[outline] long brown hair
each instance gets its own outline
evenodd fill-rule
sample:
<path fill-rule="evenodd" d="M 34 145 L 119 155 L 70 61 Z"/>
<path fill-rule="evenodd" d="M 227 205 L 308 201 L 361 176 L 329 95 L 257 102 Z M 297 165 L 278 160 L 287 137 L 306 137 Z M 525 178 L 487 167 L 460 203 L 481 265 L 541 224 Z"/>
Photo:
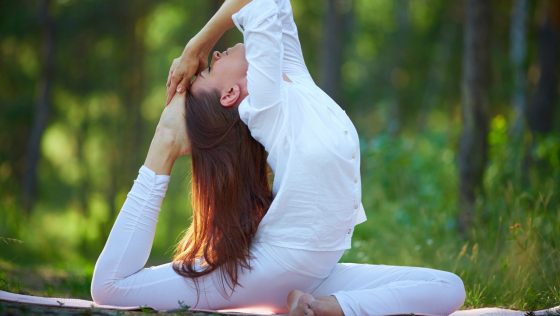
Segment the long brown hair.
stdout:
<path fill-rule="evenodd" d="M 268 179 L 266 153 L 263 146 L 252 137 L 247 127 L 240 119 L 237 107 L 224 107 L 219 103 L 220 95 L 218 91 L 199 92 L 196 96 L 188 92 L 186 100 L 186 116 L 187 134 L 191 143 L 192 153 L 192 200 L 193 218 L 192 223 L 175 249 L 173 268 L 178 274 L 195 279 L 210 273 L 219 269 L 224 291 L 226 284 L 232 291 L 238 284 L 238 274 L 241 269 L 250 269 L 250 246 L 259 224 L 269 207 L 272 200 L 272 195 Z"/>

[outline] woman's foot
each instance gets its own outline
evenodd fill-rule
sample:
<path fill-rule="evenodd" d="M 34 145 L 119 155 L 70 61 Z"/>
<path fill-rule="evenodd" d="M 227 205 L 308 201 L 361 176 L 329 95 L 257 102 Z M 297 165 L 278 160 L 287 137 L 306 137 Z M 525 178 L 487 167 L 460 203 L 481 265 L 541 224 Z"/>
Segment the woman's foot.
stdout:
<path fill-rule="evenodd" d="M 288 306 L 290 310 L 290 316 L 344 316 L 342 310 L 335 297 L 331 296 L 315 298 L 311 295 L 297 290 L 292 290 L 288 296 Z"/>

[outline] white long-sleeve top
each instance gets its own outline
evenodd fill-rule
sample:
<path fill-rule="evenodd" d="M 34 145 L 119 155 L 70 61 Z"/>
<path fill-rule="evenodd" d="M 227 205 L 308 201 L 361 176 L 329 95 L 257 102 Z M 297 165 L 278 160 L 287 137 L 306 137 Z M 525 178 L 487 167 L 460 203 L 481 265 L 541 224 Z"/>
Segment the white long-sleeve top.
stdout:
<path fill-rule="evenodd" d="M 283 0 L 254 0 L 232 17 L 235 24 L 243 33 L 247 60 L 249 65 L 247 75 L 248 95 L 239 106 L 240 117 L 247 125 L 253 137 L 263 145 L 268 153 L 268 162 L 274 173 L 273 191 L 274 199 L 267 213 L 261 222 L 254 241 L 290 248 L 320 251 L 338 250 L 350 248 L 353 227 L 366 219 L 361 200 L 360 160 L 359 141 L 356 129 L 344 111 L 325 93 L 315 84 L 305 65 L 290 2 Z M 283 73 L 288 77 L 288 81 L 283 80 Z"/>

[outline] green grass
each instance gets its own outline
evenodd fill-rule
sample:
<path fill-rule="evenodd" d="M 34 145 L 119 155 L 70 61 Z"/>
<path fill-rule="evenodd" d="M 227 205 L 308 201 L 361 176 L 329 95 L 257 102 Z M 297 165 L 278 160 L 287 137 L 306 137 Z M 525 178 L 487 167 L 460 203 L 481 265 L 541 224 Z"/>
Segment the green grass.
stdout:
<path fill-rule="evenodd" d="M 58 268 L 54 268 L 46 264 L 42 265 L 20 266 L 8 261 L 0 260 L 0 289 L 12 292 L 31 295 L 66 297 L 90 299 L 90 282 L 92 274 L 90 270 L 86 271 L 80 270 L 69 271 Z"/>
<path fill-rule="evenodd" d="M 445 131 L 393 137 L 381 134 L 370 141 L 362 141 L 362 166 L 363 200 L 369 220 L 358 226 L 354 235 L 353 248 L 345 254 L 343 261 L 380 264 L 423 266 L 456 272 L 464 280 L 467 292 L 465 307 L 499 306 L 517 309 L 534 310 L 558 305 L 560 301 L 560 166 L 560 141 L 557 137 L 533 141 L 531 152 L 536 162 L 524 177 L 519 171 L 519 147 L 510 147 L 505 125 L 499 119 L 492 123 L 490 159 L 485 178 L 485 191 L 477 203 L 477 214 L 468 239 L 462 239 L 457 232 L 457 200 L 456 137 Z M 15 241 L 4 241 L 0 255 L 0 289 L 41 295 L 89 298 L 89 283 L 94 262 L 104 242 L 104 235 L 91 223 L 106 223 L 109 216 L 101 210 L 89 212 L 88 217 L 75 214 L 72 209 L 56 212 L 44 205 L 44 212 L 37 211 L 27 223 L 20 221 Z M 174 176 L 159 224 L 150 264 L 156 264 L 169 260 L 171 249 L 179 233 L 187 226 L 188 214 L 178 213 L 188 202 L 184 196 L 188 179 L 184 176 Z M 78 226 L 70 230 L 61 231 L 68 222 Z"/>

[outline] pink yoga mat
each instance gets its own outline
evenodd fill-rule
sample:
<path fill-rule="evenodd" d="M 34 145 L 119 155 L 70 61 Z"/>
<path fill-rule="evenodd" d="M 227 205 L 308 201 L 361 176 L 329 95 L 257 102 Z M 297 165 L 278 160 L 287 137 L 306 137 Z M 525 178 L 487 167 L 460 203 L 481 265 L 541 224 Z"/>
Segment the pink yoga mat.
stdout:
<path fill-rule="evenodd" d="M 90 300 L 67 298 L 45 297 L 26 295 L 13 293 L 0 290 L 0 301 L 4 301 L 38 305 L 59 307 L 72 308 L 91 308 L 102 309 L 125 310 L 140 310 L 142 306 L 123 306 L 103 305 L 97 304 Z M 192 309 L 190 310 L 194 312 L 225 313 L 233 315 L 272 315 L 274 314 L 261 309 L 256 308 L 254 309 L 240 309 L 218 310 Z"/>
<path fill-rule="evenodd" d="M 0 301 L 5 301 L 48 306 L 75 308 L 92 308 L 103 309 L 126 310 L 140 310 L 141 306 L 130 306 L 126 307 L 120 306 L 102 305 L 96 304 L 92 301 L 80 299 L 64 298 L 43 297 L 27 295 L 17 294 L 4 291 L 0 291 Z M 477 315 L 492 316 L 524 316 L 527 312 L 497 308 L 494 307 L 490 308 L 485 308 L 455 311 L 451 316 L 473 316 Z M 274 315 L 261 309 L 255 308 L 250 309 L 212 310 L 194 309 L 191 311 L 195 311 L 246 315 Z M 535 315 L 560 315 L 560 306 L 534 312 Z"/>

